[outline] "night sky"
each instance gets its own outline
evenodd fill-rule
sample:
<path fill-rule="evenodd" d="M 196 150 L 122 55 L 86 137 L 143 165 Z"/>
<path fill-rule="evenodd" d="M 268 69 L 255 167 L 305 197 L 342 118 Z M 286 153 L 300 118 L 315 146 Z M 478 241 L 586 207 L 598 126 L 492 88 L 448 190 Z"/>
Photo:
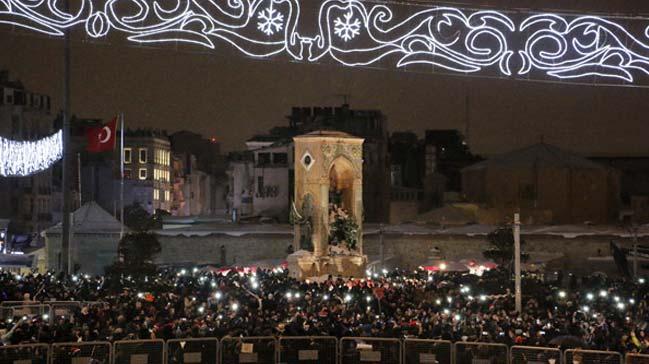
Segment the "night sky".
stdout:
<path fill-rule="evenodd" d="M 469 94 L 469 144 L 473 151 L 485 155 L 512 150 L 541 140 L 587 155 L 649 156 L 649 88 L 594 87 L 590 86 L 427 74 L 394 70 L 352 69 L 330 64 L 325 65 L 293 63 L 281 58 L 274 60 L 255 60 L 231 51 L 221 42 L 213 52 L 197 47 L 178 47 L 172 44 L 148 47 L 126 44 L 119 32 L 101 41 L 90 41 L 79 33 L 74 36 L 72 56 L 72 112 L 81 117 L 110 119 L 117 112 L 124 112 L 129 127 L 155 127 L 172 131 L 187 129 L 220 139 L 225 150 L 242 149 L 244 140 L 277 125 L 285 125 L 291 106 L 336 106 L 343 102 L 340 94 L 349 94 L 352 108 L 380 109 L 388 116 L 390 131 L 450 128 L 466 129 L 465 99 Z M 52 95 L 55 110 L 61 107 L 63 44 L 61 39 L 22 33 L 0 24 L 0 68 L 7 68 L 32 91 Z M 569 1 L 481 1 L 472 3 L 500 9 L 510 6 L 640 14 L 649 14 L 649 0 L 573 0 Z"/>

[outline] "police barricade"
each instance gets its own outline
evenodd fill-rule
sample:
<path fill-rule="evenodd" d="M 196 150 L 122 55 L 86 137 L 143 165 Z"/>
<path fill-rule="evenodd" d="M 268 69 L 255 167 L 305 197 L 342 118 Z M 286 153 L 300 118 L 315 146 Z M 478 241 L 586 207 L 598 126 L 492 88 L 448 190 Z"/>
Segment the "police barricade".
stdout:
<path fill-rule="evenodd" d="M 649 364 L 649 355 L 643 354 L 627 354 L 625 358 L 625 364 Z"/>
<path fill-rule="evenodd" d="M 107 342 L 81 342 L 77 343 L 56 343 L 51 346 L 51 364 L 111 364 L 111 344 Z"/>
<path fill-rule="evenodd" d="M 509 353 L 506 345 L 502 344 L 471 342 L 457 342 L 455 345 L 455 364 L 508 364 Z"/>
<path fill-rule="evenodd" d="M 31 319 L 40 316 L 44 320 L 49 320 L 50 314 L 51 309 L 49 305 L 43 304 L 36 304 L 32 305 L 12 306 L 14 318 L 22 318 Z"/>
<path fill-rule="evenodd" d="M 0 306 L 5 307 L 21 306 L 28 305 L 37 305 L 42 303 L 39 301 L 28 301 L 22 300 L 24 301 L 3 301 L 0 305 Z"/>
<path fill-rule="evenodd" d="M 53 320 L 57 320 L 60 318 L 69 318 L 74 316 L 80 311 L 81 307 L 81 302 L 75 301 L 51 301 L 46 303 L 51 307 L 51 316 Z"/>
<path fill-rule="evenodd" d="M 404 342 L 404 363 L 413 364 L 452 364 L 452 344 L 450 341 L 417 339 L 406 339 Z"/>
<path fill-rule="evenodd" d="M 218 354 L 219 348 L 219 342 L 217 338 L 197 338 L 195 339 L 173 339 L 167 341 L 166 354 L 167 364 L 217 364 L 219 358 Z"/>
<path fill-rule="evenodd" d="M 165 345 L 163 340 L 133 340 L 129 341 L 118 341 L 113 344 L 112 360 L 113 364 L 157 364 L 164 363 L 165 355 Z"/>
<path fill-rule="evenodd" d="M 562 354 L 560 350 L 555 348 L 519 346 L 512 346 L 510 349 L 510 364 L 562 364 Z"/>
<path fill-rule="evenodd" d="M 0 363 L 5 364 L 49 364 L 50 347 L 46 344 L 34 344 L 31 345 L 0 346 Z"/>
<path fill-rule="evenodd" d="M 570 349 L 565 351 L 564 356 L 564 364 L 622 364 L 622 355 L 617 352 L 587 350 L 576 349 Z"/>
<path fill-rule="evenodd" d="M 225 337 L 221 340 L 220 355 L 222 364 L 256 363 L 263 364 L 273 364 L 277 362 L 277 340 L 273 337 Z"/>
<path fill-rule="evenodd" d="M 397 339 L 375 338 L 351 337 L 343 337 L 340 342 L 341 364 L 369 363 L 394 364 L 402 363 L 402 345 L 401 341 Z"/>
<path fill-rule="evenodd" d="M 279 364 L 313 364 L 317 363 L 324 364 L 337 364 L 338 358 L 338 340 L 334 337 L 279 337 Z"/>
<path fill-rule="evenodd" d="M 14 309 L 10 307 L 0 307 L 0 320 L 3 321 L 9 320 L 13 320 L 14 316 Z"/>

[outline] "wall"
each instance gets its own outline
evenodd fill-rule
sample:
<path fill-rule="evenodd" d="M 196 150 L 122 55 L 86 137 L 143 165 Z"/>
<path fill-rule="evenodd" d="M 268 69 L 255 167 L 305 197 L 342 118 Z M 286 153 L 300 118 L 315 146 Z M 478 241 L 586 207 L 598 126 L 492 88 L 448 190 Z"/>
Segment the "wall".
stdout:
<path fill-rule="evenodd" d="M 158 236 L 163 251 L 155 258 L 156 264 L 219 264 L 221 260 L 221 245 L 226 247 L 226 265 L 243 265 L 266 260 L 284 260 L 287 256 L 286 249 L 293 239 L 291 234 L 249 234 L 237 236 L 222 234 L 200 237 L 172 236 Z M 438 247 L 447 260 L 459 260 L 471 256 L 477 258 L 482 258 L 482 251 L 488 247 L 484 236 L 450 235 L 420 235 L 384 234 L 384 253 L 386 258 L 395 257 L 390 262 L 391 266 L 412 269 L 427 263 L 432 247 Z M 609 256 L 609 242 L 614 241 L 625 247 L 630 248 L 632 244 L 631 240 L 610 236 L 586 236 L 574 238 L 546 235 L 523 235 L 525 243 L 524 252 L 559 252 L 565 255 L 548 265 L 552 269 L 562 269 L 583 273 L 601 271 L 611 274 L 617 272 L 613 261 L 602 263 L 589 261 L 587 257 L 595 257 L 599 255 Z M 364 253 L 370 257 L 370 261 L 380 259 L 380 240 L 378 234 L 365 234 L 364 239 Z M 649 237 L 640 238 L 639 244 L 649 244 Z"/>
<path fill-rule="evenodd" d="M 71 243 L 73 265 L 77 263 L 80 267 L 79 272 L 91 274 L 103 274 L 105 267 L 113 263 L 117 257 L 117 250 L 119 238 L 119 233 L 91 234 L 78 233 L 73 235 Z M 49 232 L 45 234 L 47 270 L 58 270 L 59 260 L 58 254 L 61 250 L 61 235 L 57 232 Z"/>

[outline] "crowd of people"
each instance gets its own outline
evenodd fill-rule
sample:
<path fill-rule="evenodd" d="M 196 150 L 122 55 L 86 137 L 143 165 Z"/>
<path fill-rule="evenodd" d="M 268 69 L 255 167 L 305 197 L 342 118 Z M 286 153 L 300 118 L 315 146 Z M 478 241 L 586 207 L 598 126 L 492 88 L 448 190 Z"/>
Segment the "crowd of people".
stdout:
<path fill-rule="evenodd" d="M 83 305 L 67 316 L 51 312 L 46 315 L 16 317 L 6 314 L 0 323 L 1 345 L 32 343 L 75 342 L 239 336 L 344 336 L 440 339 L 455 341 L 495 342 L 510 345 L 552 346 L 573 345 L 585 348 L 642 353 L 649 353 L 649 286 L 642 278 L 633 282 L 609 279 L 599 276 L 563 279 L 567 283 L 547 282 L 539 277 L 528 275 L 523 280 L 523 313 L 516 313 L 511 272 L 504 270 L 493 270 L 479 276 L 462 273 L 394 270 L 368 273 L 364 279 L 343 279 L 330 277 L 316 282 L 294 280 L 286 269 L 218 272 L 212 269 L 194 269 L 164 270 L 155 276 L 136 277 L 124 276 L 92 277 L 80 275 L 68 276 L 53 273 L 21 275 L 0 271 L 0 302 L 21 301 L 27 304 L 56 301 L 105 302 L 105 304 Z"/>

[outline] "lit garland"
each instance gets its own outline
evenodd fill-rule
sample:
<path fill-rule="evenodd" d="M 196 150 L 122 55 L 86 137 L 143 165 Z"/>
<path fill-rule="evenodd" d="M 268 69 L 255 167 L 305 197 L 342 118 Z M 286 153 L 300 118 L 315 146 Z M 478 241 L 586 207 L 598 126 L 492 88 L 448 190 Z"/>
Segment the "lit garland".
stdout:
<path fill-rule="evenodd" d="M 621 25 L 610 17 L 526 13 L 518 14 L 487 10 L 469 10 L 444 6 L 429 7 L 387 4 L 370 4 L 356 0 L 323 0 L 315 5 L 317 13 L 301 13 L 301 4 L 311 0 L 224 0 L 194 1 L 190 0 L 158 1 L 79 0 L 79 5 L 72 14 L 61 10 L 62 2 L 58 0 L 0 0 L 0 22 L 54 36 L 63 36 L 65 29 L 83 25 L 88 36 L 95 38 L 103 37 L 112 31 L 125 33 L 130 41 L 138 43 L 183 42 L 214 49 L 216 40 L 226 42 L 245 55 L 253 57 L 267 57 L 281 54 L 297 61 L 318 62 L 328 59 L 345 66 L 425 66 L 425 70 L 531 79 L 579 79 L 598 83 L 604 80 L 636 84 L 643 82 L 649 84 L 649 20 L 643 18 L 623 19 L 627 27 Z M 629 29 L 635 29 L 639 34 L 634 35 Z M 309 27 L 315 23 L 315 31 Z"/>
<path fill-rule="evenodd" d="M 17 176 L 28 176 L 45 170 L 49 168 L 56 162 L 62 158 L 63 152 L 62 132 L 60 131 L 52 135 L 36 141 L 16 141 L 7 139 L 0 137 L 0 176 L 8 177 Z"/>

